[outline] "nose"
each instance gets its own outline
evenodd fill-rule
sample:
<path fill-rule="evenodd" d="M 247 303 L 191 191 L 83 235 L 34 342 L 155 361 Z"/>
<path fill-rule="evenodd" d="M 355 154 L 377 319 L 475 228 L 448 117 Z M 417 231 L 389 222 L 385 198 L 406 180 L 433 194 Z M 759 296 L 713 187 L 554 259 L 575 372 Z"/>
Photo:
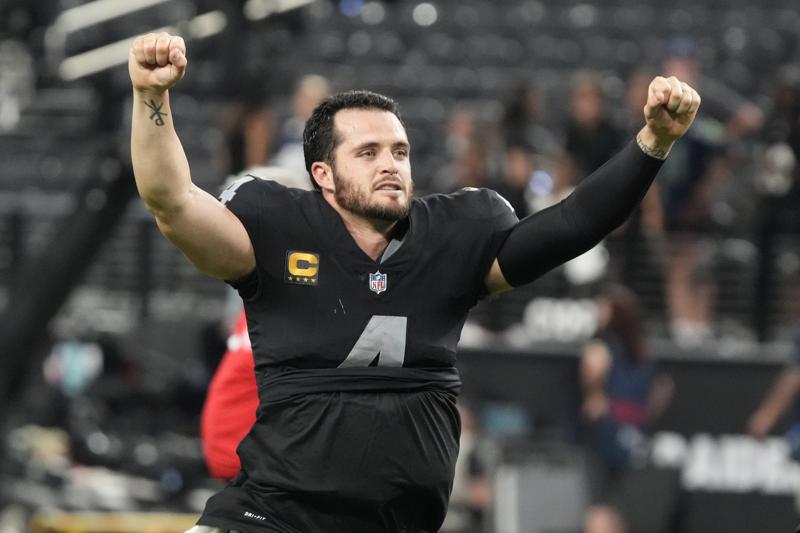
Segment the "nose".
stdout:
<path fill-rule="evenodd" d="M 380 168 L 382 173 L 394 174 L 398 174 L 398 169 L 397 162 L 393 153 L 392 150 L 386 150 L 382 152 L 382 156 L 380 159 Z"/>

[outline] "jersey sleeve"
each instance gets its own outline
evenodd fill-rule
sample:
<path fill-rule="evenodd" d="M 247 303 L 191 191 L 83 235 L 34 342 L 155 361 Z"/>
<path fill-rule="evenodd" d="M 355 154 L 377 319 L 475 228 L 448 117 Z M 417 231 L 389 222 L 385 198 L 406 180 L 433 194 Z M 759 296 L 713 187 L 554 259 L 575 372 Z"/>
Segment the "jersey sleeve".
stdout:
<path fill-rule="evenodd" d="M 246 175 L 232 182 L 219 196 L 219 201 L 235 214 L 242 222 L 248 232 L 257 225 L 258 213 L 258 202 L 259 178 L 251 175 Z"/>
<path fill-rule="evenodd" d="M 256 269 L 248 275 L 238 280 L 226 280 L 230 285 L 234 287 L 245 300 L 256 297 L 260 289 L 260 279 L 267 252 L 277 246 L 276 237 L 281 231 L 281 222 L 283 218 L 280 213 L 285 211 L 293 202 L 288 188 L 275 182 L 250 175 L 237 179 L 223 191 L 218 199 L 239 218 L 248 234 L 254 249 L 256 258 Z"/>
<path fill-rule="evenodd" d="M 510 203 L 498 193 L 490 189 L 482 188 L 465 188 L 449 196 L 453 204 L 452 215 L 456 223 L 449 237 L 457 248 L 455 255 L 469 265 L 470 277 L 469 281 L 472 292 L 472 299 L 474 303 L 488 294 L 485 279 L 499 250 L 512 228 L 518 223 L 518 219 Z"/>
<path fill-rule="evenodd" d="M 568 197 L 557 204 L 524 218 L 510 234 L 499 255 L 498 260 L 505 278 L 509 284 L 516 287 L 533 281 L 550 270 L 588 251 L 627 219 L 640 203 L 664 162 L 645 154 L 635 141 L 631 141 L 607 162 L 582 181 Z"/>

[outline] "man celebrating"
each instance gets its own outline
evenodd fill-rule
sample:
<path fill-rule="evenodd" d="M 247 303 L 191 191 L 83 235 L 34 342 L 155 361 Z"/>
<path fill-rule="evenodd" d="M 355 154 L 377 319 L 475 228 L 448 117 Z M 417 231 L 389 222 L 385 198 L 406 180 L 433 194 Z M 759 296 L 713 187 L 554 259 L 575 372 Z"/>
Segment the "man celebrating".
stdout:
<path fill-rule="evenodd" d="M 187 64 L 184 40 L 164 33 L 137 37 L 130 50 L 129 69 L 133 87 L 132 156 L 138 191 L 162 231 L 200 271 L 233 284 L 243 298 L 253 350 L 260 400 L 256 423 L 239 447 L 242 469 L 227 487 L 209 500 L 197 531 L 415 533 L 436 532 L 445 515 L 457 452 L 460 424 L 455 404 L 461 381 L 454 366 L 457 343 L 469 309 L 485 295 L 530 282 L 550 269 L 586 251 L 626 219 L 639 203 L 673 144 L 690 127 L 701 101 L 696 91 L 675 78 L 654 78 L 644 110 L 645 125 L 633 141 L 587 179 L 563 202 L 520 221 L 500 195 L 486 189 L 465 189 L 454 194 L 414 198 L 410 164 L 411 146 L 396 104 L 389 98 L 362 90 L 330 96 L 315 109 L 304 130 L 304 159 L 316 191 L 293 190 L 252 176 L 234 182 L 217 200 L 192 184 L 188 163 L 173 125 L 168 90 L 183 77 Z"/>

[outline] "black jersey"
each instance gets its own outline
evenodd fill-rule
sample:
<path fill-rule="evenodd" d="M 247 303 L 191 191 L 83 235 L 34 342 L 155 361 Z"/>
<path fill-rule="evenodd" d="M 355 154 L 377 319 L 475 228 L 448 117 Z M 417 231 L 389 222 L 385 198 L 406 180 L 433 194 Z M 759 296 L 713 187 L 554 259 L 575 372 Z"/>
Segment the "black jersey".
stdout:
<path fill-rule="evenodd" d="M 257 267 L 248 282 L 237 286 L 244 299 L 261 401 L 255 426 L 238 447 L 243 471 L 227 488 L 210 500 L 200 523 L 234 530 L 297 533 L 349 531 L 364 532 L 435 532 L 444 518 L 457 453 L 460 427 L 454 403 L 461 381 L 454 367 L 456 346 L 469 309 L 485 294 L 484 280 L 502 242 L 517 220 L 510 206 L 492 190 L 470 188 L 451 195 L 434 195 L 414 200 L 402 231 L 376 262 L 356 245 L 337 212 L 318 193 L 286 188 L 273 182 L 248 176 L 234 183 L 221 197 L 244 224 L 254 246 Z"/>

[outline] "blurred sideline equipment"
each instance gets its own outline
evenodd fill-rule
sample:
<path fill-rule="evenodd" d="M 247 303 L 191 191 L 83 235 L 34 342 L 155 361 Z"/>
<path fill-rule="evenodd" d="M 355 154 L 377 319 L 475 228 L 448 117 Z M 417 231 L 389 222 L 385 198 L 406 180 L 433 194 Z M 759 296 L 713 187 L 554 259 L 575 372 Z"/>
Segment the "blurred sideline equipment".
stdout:
<path fill-rule="evenodd" d="M 59 513 L 35 514 L 30 523 L 30 533 L 181 533 L 192 527 L 197 518 L 195 514 L 165 513 Z"/>

